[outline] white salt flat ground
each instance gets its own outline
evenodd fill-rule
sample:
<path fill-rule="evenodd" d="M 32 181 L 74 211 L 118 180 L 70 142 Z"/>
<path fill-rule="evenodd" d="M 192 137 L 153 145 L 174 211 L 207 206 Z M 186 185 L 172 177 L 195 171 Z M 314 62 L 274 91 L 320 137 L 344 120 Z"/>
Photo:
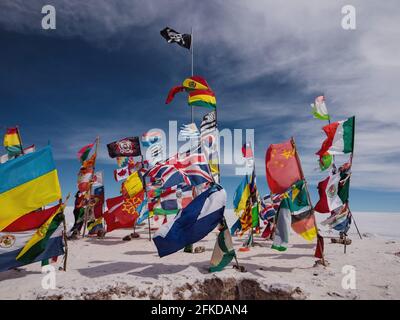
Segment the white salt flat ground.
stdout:
<path fill-rule="evenodd" d="M 109 234 L 102 240 L 87 238 L 69 242 L 68 272 L 56 271 L 56 290 L 44 290 L 41 285 L 42 277 L 40 264 L 36 263 L 22 268 L 18 271 L 13 270 L 0 273 L 0 299 L 26 299 L 49 298 L 75 299 L 92 298 L 123 299 L 165 299 L 234 298 L 231 288 L 239 283 L 240 298 L 272 298 L 276 292 L 281 292 L 281 298 L 334 299 L 400 299 L 400 256 L 395 254 L 400 252 L 400 214 L 390 213 L 354 213 L 359 228 L 366 237 L 361 241 L 356 234 L 353 225 L 351 234 L 352 242 L 344 255 L 342 245 L 328 243 L 326 239 L 326 258 L 331 264 L 327 267 L 313 267 L 315 259 L 313 256 L 315 244 L 309 244 L 296 235 L 292 235 L 288 252 L 280 253 L 270 249 L 271 242 L 256 238 L 260 246 L 253 247 L 249 252 L 238 252 L 238 260 L 248 271 L 241 274 L 229 266 L 224 271 L 211 275 L 207 271 L 217 232 L 213 232 L 198 244 L 206 246 L 206 252 L 199 254 L 178 253 L 159 259 L 153 242 L 148 241 L 145 227 L 138 228 L 142 238 L 126 242 L 120 240 L 130 230 L 118 230 Z M 354 266 L 356 273 L 356 289 L 343 289 L 341 284 L 343 276 L 342 269 L 345 265 Z M 240 248 L 243 239 L 234 237 L 234 244 L 236 249 Z M 226 215 L 230 224 L 234 219 L 233 212 L 228 209 Z M 318 216 L 319 221 L 325 217 Z"/>

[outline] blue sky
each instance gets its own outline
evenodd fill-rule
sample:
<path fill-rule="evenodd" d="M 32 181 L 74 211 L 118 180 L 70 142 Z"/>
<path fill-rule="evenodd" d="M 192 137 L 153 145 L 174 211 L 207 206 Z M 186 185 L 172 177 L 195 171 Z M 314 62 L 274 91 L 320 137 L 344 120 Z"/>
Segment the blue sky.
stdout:
<path fill-rule="evenodd" d="M 321 128 L 324 123 L 312 118 L 309 106 L 315 96 L 324 93 L 327 98 L 327 106 L 335 121 L 355 115 L 357 122 L 351 196 L 351 207 L 356 211 L 399 211 L 400 172 L 399 101 L 400 62 L 395 52 L 400 52 L 400 44 L 394 41 L 399 35 L 397 18 L 400 10 L 395 0 L 380 4 L 369 1 L 351 1 L 357 11 L 357 30 L 346 31 L 341 28 L 341 8 L 348 2 L 332 1 L 322 4 L 318 1 L 298 1 L 285 4 L 277 1 L 221 1 L 175 1 L 125 1 L 88 0 L 52 1 L 57 11 L 57 30 L 41 30 L 41 7 L 49 2 L 13 0 L 0 2 L 0 123 L 2 127 L 19 124 L 25 145 L 35 144 L 39 147 L 52 142 L 64 193 L 74 192 L 79 163 L 76 158 L 76 151 L 99 135 L 101 140 L 100 155 L 97 168 L 105 172 L 107 196 L 117 195 L 119 186 L 111 176 L 116 163 L 107 157 L 105 144 L 126 136 L 139 135 L 152 128 L 168 129 L 168 120 L 177 120 L 179 125 L 190 122 L 190 111 L 182 94 L 168 107 L 164 103 L 168 90 L 190 74 L 190 56 L 187 50 L 175 45 L 168 45 L 158 32 L 167 25 L 184 33 L 194 27 L 195 73 L 205 77 L 217 94 L 219 129 L 254 129 L 258 184 L 263 194 L 267 192 L 264 159 L 266 149 L 270 143 L 277 143 L 295 136 L 313 198 L 316 202 L 316 183 L 327 175 L 316 172 L 316 152 L 324 138 Z M 228 191 L 230 202 L 240 177 L 234 177 L 234 166 L 224 166 L 222 183 Z M 197 124 L 206 110 L 196 110 Z M 346 159 L 338 156 L 338 162 Z"/>

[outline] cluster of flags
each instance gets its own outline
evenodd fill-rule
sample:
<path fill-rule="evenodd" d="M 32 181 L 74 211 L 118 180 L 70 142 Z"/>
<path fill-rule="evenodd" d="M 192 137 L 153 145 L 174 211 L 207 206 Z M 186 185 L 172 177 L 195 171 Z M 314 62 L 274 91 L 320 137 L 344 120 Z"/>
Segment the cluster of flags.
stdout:
<path fill-rule="evenodd" d="M 191 150 L 164 159 L 163 134 L 157 130 L 152 130 L 140 136 L 130 136 L 107 144 L 108 155 L 117 162 L 113 177 L 121 184 L 121 196 L 106 199 L 105 194 L 103 173 L 95 169 L 99 139 L 81 148 L 76 155 L 81 165 L 78 174 L 74 213 L 75 223 L 73 229 L 80 233 L 82 226 L 91 234 L 99 236 L 99 231 L 109 232 L 122 228 L 133 228 L 136 224 L 160 215 L 165 216 L 165 221 L 152 237 L 160 257 L 170 255 L 202 239 L 218 227 L 218 234 L 210 263 L 210 272 L 220 271 L 236 257 L 231 236 L 238 232 L 242 235 L 250 231 L 244 247 L 252 246 L 254 230 L 259 231 L 261 219 L 266 226 L 262 238 L 273 237 L 272 250 L 287 251 L 291 230 L 310 242 L 317 238 L 316 257 L 323 258 L 323 239 L 317 228 L 314 211 L 331 214 L 322 224 L 346 234 L 351 221 L 351 213 L 349 207 L 349 189 L 354 141 L 355 117 L 331 123 L 324 96 L 318 96 L 312 105 L 312 113 L 315 118 L 330 122 L 323 128 L 326 138 L 317 154 L 321 171 L 331 169 L 330 175 L 318 184 L 319 201 L 313 208 L 294 139 L 268 146 L 265 157 L 266 176 L 270 194 L 261 198 L 257 186 L 254 153 L 250 143 L 244 143 L 242 153 L 248 171 L 235 191 L 233 202 L 237 220 L 229 231 L 224 215 L 227 199 L 225 190 L 220 186 L 219 149 L 219 136 L 215 93 L 203 76 L 192 76 L 170 90 L 166 99 L 166 104 L 171 103 L 179 92 L 186 92 L 188 106 L 212 109 L 201 118 L 200 131 L 194 122 L 182 126 L 179 134 L 180 138 L 190 140 Z M 37 261 L 44 261 L 64 254 L 64 228 L 65 218 L 60 185 L 50 145 L 36 151 L 34 145 L 24 149 L 18 127 L 7 129 L 4 138 L 5 153 L 0 160 L 0 272 Z M 184 48 L 192 50 L 192 34 L 184 34 L 167 27 L 159 32 L 168 43 L 175 43 Z M 335 155 L 351 154 L 350 160 L 337 169 L 335 165 Z M 173 216 L 168 222 L 166 216 Z"/>
<path fill-rule="evenodd" d="M 271 144 L 267 150 L 266 155 L 266 171 L 267 183 L 272 193 L 266 199 L 264 206 L 263 215 L 267 221 L 267 230 L 269 235 L 274 231 L 272 248 L 279 251 L 284 251 L 288 248 L 290 228 L 309 242 L 313 241 L 318 235 L 314 212 L 302 170 L 294 139 L 292 138 L 287 141 L 277 144 Z M 273 222 L 270 221 L 272 216 Z"/>
<path fill-rule="evenodd" d="M 24 149 L 18 128 L 8 128 L 4 140 L 4 146 L 7 152 L 7 157 L 3 156 L 0 168 L 0 272 L 39 261 L 46 264 L 49 258 L 54 260 L 59 256 L 64 254 L 63 228 L 62 224 L 65 220 L 64 213 L 64 206 L 61 202 L 61 189 L 58 178 L 58 173 L 54 161 L 50 144 L 37 151 L 33 146 Z M 48 208 L 46 207 L 55 202 L 59 203 Z"/>
<path fill-rule="evenodd" d="M 326 120 L 330 123 L 322 128 L 326 136 L 319 151 L 315 152 L 319 159 L 319 164 L 322 172 L 330 169 L 329 176 L 318 183 L 319 200 L 314 209 L 320 213 L 329 213 L 332 215 L 322 223 L 346 235 L 351 222 L 351 212 L 349 208 L 349 190 L 352 162 L 354 149 L 355 127 L 355 117 L 353 116 L 345 120 L 333 122 L 332 123 L 325 104 L 325 98 L 323 96 L 317 97 L 313 108 L 313 112 L 315 117 L 321 120 Z M 337 168 L 335 162 L 335 156 L 340 155 L 345 155 L 350 154 L 349 161 L 344 163 L 341 167 Z"/>

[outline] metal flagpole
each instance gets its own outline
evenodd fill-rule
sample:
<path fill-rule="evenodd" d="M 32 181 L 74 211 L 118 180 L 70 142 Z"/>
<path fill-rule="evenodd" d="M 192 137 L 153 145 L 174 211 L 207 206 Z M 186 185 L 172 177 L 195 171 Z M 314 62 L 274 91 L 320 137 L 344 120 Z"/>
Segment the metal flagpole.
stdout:
<path fill-rule="evenodd" d="M 191 27 L 191 44 L 190 48 L 191 54 L 191 75 L 193 78 L 194 72 L 194 51 L 193 49 L 194 47 L 193 42 L 194 44 L 193 37 L 193 27 Z M 194 121 L 194 108 L 195 107 L 191 106 L 191 123 L 195 122 Z"/>

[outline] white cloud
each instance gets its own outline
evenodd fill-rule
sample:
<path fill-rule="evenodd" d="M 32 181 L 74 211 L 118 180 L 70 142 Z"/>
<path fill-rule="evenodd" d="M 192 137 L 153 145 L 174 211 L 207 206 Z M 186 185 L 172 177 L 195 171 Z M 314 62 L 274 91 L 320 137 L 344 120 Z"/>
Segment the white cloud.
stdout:
<path fill-rule="evenodd" d="M 316 161 L 313 153 L 317 151 L 324 137 L 320 129 L 323 123 L 308 117 L 310 101 L 288 101 L 284 94 L 276 104 L 264 102 L 275 92 L 261 91 L 248 95 L 244 92 L 229 92 L 229 86 L 237 88 L 273 76 L 282 75 L 282 80 L 295 84 L 303 97 L 319 92 L 326 93 L 328 109 L 336 121 L 356 114 L 357 124 L 353 185 L 361 187 L 375 186 L 392 190 L 400 188 L 400 163 L 396 160 L 400 155 L 400 126 L 398 122 L 400 115 L 399 101 L 400 61 L 398 54 L 400 50 L 398 20 L 400 9 L 396 1 L 375 2 L 355 0 L 351 2 L 357 11 L 357 30 L 346 31 L 341 28 L 341 7 L 349 3 L 342 1 L 326 1 L 308 0 L 285 3 L 270 0 L 250 1 L 219 1 L 207 2 L 169 1 L 132 1 L 124 0 L 113 2 L 102 0 L 79 1 L 75 0 L 63 1 L 54 1 L 60 20 L 57 36 L 79 37 L 98 45 L 125 30 L 157 24 L 157 30 L 167 24 L 183 31 L 193 24 L 195 30 L 196 59 L 212 77 L 213 86 L 230 105 L 220 107 L 230 109 L 221 111 L 225 121 L 244 121 L 257 118 L 261 121 L 270 122 L 287 117 L 288 121 L 281 124 L 280 128 L 282 137 L 294 135 L 302 152 L 305 171 L 311 180 L 318 178 L 313 169 Z M 29 1 L 16 0 L 0 3 L 0 25 L 8 30 L 36 33 L 40 32 L 40 7 L 46 1 Z M 274 136 L 266 126 L 265 131 L 256 132 L 257 145 L 266 148 Z M 234 93 L 239 93 L 241 97 L 235 100 Z"/>

